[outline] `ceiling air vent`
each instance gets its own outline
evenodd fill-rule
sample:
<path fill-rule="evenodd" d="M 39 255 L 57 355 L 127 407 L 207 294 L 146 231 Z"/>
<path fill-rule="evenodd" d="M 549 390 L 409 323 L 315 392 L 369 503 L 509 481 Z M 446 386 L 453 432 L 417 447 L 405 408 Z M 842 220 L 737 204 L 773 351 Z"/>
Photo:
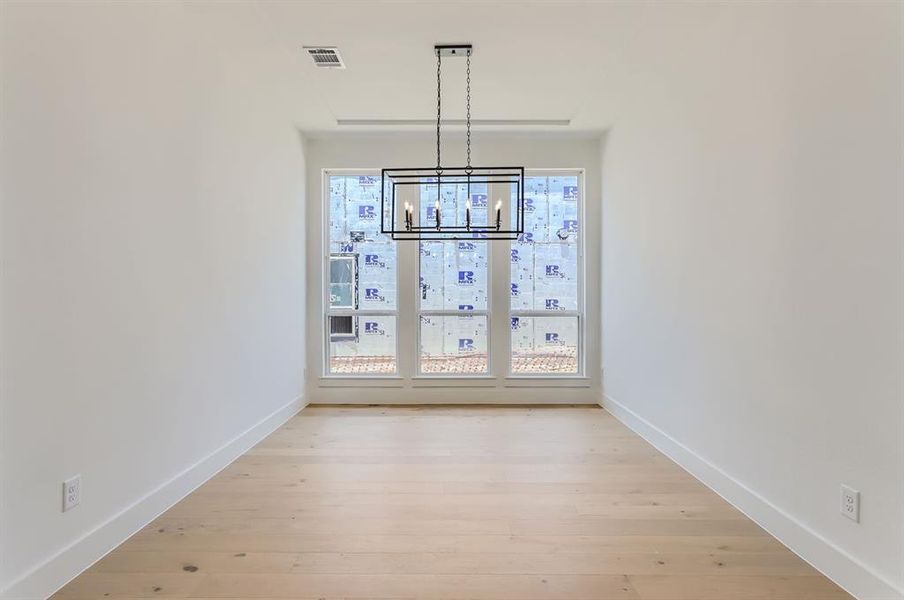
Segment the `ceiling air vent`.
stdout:
<path fill-rule="evenodd" d="M 311 57 L 316 67 L 325 68 L 345 68 L 345 65 L 336 47 L 304 47 Z"/>

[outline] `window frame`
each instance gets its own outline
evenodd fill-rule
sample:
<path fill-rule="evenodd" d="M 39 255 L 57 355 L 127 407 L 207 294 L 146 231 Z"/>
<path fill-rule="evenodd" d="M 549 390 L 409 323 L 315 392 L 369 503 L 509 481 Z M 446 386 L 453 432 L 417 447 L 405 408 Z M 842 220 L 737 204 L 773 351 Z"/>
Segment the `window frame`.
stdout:
<path fill-rule="evenodd" d="M 579 224 L 577 282 L 577 309 L 572 311 L 512 310 L 511 295 L 506 294 L 507 302 L 497 307 L 493 300 L 495 285 L 504 285 L 508 291 L 511 285 L 511 263 L 507 261 L 505 270 L 496 264 L 501 245 L 505 245 L 505 257 L 511 257 L 511 241 L 488 242 L 487 259 L 488 294 L 486 310 L 465 311 L 433 310 L 421 311 L 419 282 L 420 274 L 419 243 L 409 242 L 416 249 L 416 270 L 413 336 L 405 335 L 415 344 L 414 365 L 403 359 L 401 311 L 402 295 L 410 291 L 403 283 L 400 265 L 405 249 L 395 240 L 396 270 L 395 275 L 396 301 L 394 310 L 332 309 L 330 305 L 330 228 L 330 176 L 380 176 L 379 168 L 323 168 L 321 180 L 321 300 L 322 304 L 320 324 L 321 366 L 320 379 L 327 385 L 342 385 L 365 386 L 370 379 L 377 386 L 394 385 L 391 380 L 408 380 L 412 387 L 465 386 L 521 387 L 525 386 L 558 387 L 586 387 L 591 382 L 586 369 L 587 349 L 586 226 L 586 189 L 584 168 L 526 168 L 525 177 L 546 177 L 565 176 L 576 177 L 578 182 L 578 199 L 577 216 Z M 420 363 L 421 336 L 420 315 L 441 316 L 459 316 L 464 314 L 486 317 L 488 371 L 482 374 L 466 373 L 422 373 Z M 329 320 L 329 316 L 390 316 L 395 318 L 395 371 L 391 373 L 334 373 L 330 371 L 330 333 Z M 536 317 L 577 317 L 577 371 L 573 373 L 512 373 L 512 333 L 510 323 L 513 316 Z M 493 324 L 498 319 L 504 319 L 508 340 L 495 338 Z M 494 343 L 509 349 L 504 368 L 494 357 Z"/>
<path fill-rule="evenodd" d="M 320 335 L 322 352 L 321 379 L 401 379 L 399 320 L 399 292 L 400 278 L 398 266 L 399 247 L 397 241 L 390 240 L 395 247 L 396 261 L 395 279 L 396 289 L 395 310 L 381 310 L 354 308 L 333 308 L 331 304 L 330 266 L 332 256 L 330 250 L 330 178 L 334 176 L 342 177 L 365 176 L 379 176 L 379 169 L 323 169 L 321 203 L 323 208 L 321 223 L 322 238 L 321 251 L 321 292 L 322 310 Z M 330 325 L 329 320 L 331 316 L 374 317 L 395 317 L 394 347 L 395 369 L 392 373 L 350 373 L 332 372 L 330 366 Z M 358 266 L 360 278 L 360 264 Z"/>

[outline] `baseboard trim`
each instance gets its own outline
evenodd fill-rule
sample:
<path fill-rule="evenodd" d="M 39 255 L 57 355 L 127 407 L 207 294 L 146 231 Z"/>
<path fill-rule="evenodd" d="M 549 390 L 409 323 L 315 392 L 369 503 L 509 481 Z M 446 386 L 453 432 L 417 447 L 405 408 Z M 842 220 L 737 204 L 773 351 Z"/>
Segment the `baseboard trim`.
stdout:
<path fill-rule="evenodd" d="M 830 541 L 737 480 L 623 404 L 603 393 L 602 407 L 617 419 L 654 446 L 688 472 L 741 511 L 803 559 L 859 600 L 904 600 L 904 591 Z"/>
<path fill-rule="evenodd" d="M 20 600 L 36 600 L 49 597 L 108 553 L 208 480 L 299 412 L 307 404 L 301 397 L 281 407 L 203 458 L 174 476 L 53 555 L 10 584 L 0 595 L 3 599 Z"/>

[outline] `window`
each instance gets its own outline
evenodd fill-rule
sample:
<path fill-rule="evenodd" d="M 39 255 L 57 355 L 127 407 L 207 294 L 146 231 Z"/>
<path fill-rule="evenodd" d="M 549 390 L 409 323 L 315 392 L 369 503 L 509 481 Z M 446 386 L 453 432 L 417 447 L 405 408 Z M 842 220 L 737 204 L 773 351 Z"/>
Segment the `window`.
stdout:
<path fill-rule="evenodd" d="M 379 177 L 331 175 L 329 179 L 329 233 L 326 269 L 328 284 L 326 288 L 328 330 L 326 372 L 330 374 L 375 375 L 397 374 L 396 326 L 397 322 L 396 286 L 396 243 L 380 233 L 380 208 Z"/>
<path fill-rule="evenodd" d="M 484 375 L 489 373 L 488 332 L 489 265 L 488 260 L 489 243 L 476 237 L 472 240 L 442 241 L 427 241 L 419 243 L 419 373 L 426 375 Z M 468 186 L 445 186 L 441 206 L 442 214 L 449 218 L 454 217 L 457 225 L 464 225 Z M 435 223 L 434 205 L 437 198 L 437 191 L 435 186 L 421 186 L 419 206 L 426 207 L 420 222 Z M 485 185 L 471 186 L 472 213 L 476 222 L 484 222 L 485 217 L 478 212 L 487 210 Z"/>
<path fill-rule="evenodd" d="M 326 375 L 352 376 L 481 377 L 494 376 L 580 376 L 583 370 L 583 264 L 580 222 L 582 211 L 582 179 L 578 171 L 548 173 L 533 171 L 525 179 L 525 233 L 516 240 L 489 242 L 479 238 L 451 241 L 395 242 L 380 232 L 380 177 L 360 174 L 328 174 L 328 250 L 324 265 Z M 483 222 L 498 190 L 492 184 L 479 186 L 447 186 L 438 199 L 436 186 L 410 186 L 411 202 L 421 208 L 420 223 L 435 222 L 434 204 L 439 198 L 443 217 L 464 225 L 466 201 L 471 200 L 473 221 Z M 398 313 L 398 295 L 402 294 L 405 316 Z M 397 274 L 398 257 L 403 257 L 404 272 Z M 399 364 L 398 346 L 402 345 L 404 364 Z"/>
<path fill-rule="evenodd" d="M 335 308 L 354 309 L 358 308 L 358 264 L 357 255 L 353 253 L 331 253 L 329 266 L 330 280 L 330 307 Z"/>
<path fill-rule="evenodd" d="M 577 175 L 558 176 L 529 176 L 525 183 L 525 232 L 511 246 L 511 351 L 510 369 L 513 374 L 578 374 L 582 302 L 580 291 L 581 267 L 581 246 L 579 242 L 580 187 Z"/>

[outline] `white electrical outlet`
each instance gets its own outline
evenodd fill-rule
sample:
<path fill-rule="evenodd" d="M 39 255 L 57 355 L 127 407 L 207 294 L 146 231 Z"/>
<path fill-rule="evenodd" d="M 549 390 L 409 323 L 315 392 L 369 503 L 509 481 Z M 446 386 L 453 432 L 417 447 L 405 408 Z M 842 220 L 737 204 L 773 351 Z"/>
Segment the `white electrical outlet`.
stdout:
<path fill-rule="evenodd" d="M 856 522 L 860 521 L 860 492 L 851 488 L 846 485 L 841 485 L 841 504 L 840 509 L 842 515 Z"/>
<path fill-rule="evenodd" d="M 81 497 L 81 475 L 77 475 L 63 482 L 63 505 L 62 510 L 65 512 L 79 505 Z"/>

